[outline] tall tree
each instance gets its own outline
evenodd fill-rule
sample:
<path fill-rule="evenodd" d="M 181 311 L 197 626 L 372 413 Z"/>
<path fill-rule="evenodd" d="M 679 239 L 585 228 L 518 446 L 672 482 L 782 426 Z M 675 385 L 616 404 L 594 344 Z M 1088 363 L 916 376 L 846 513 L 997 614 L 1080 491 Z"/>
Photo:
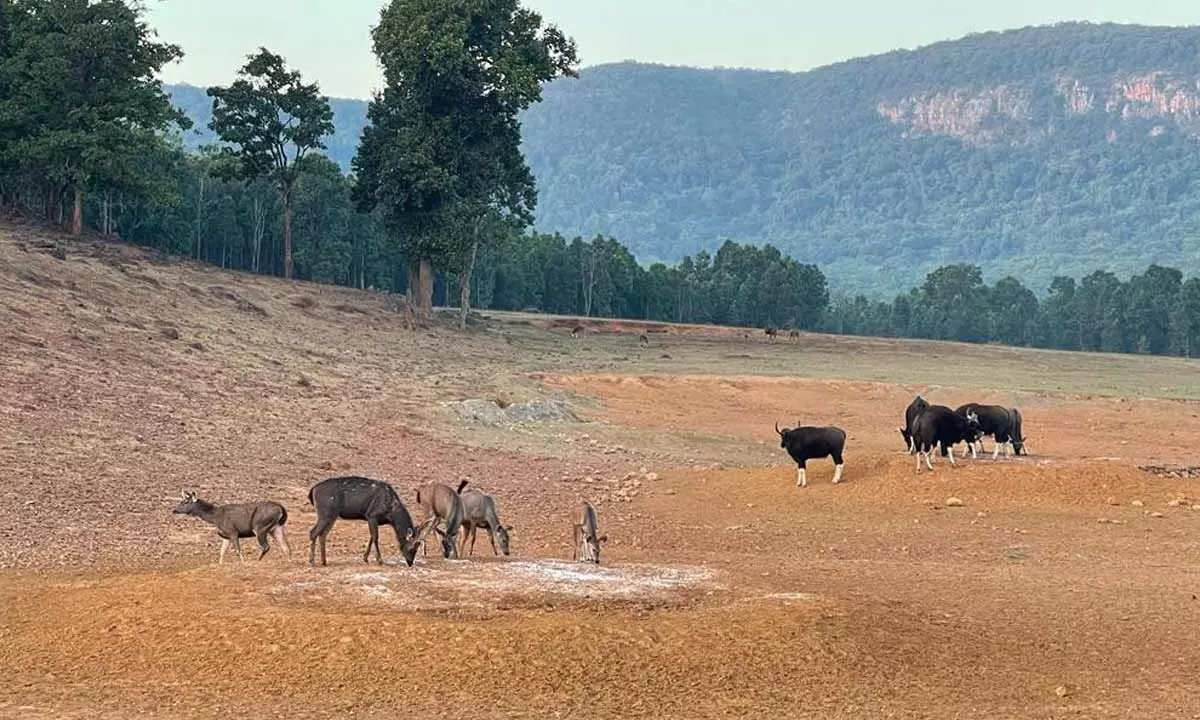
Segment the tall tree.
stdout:
<path fill-rule="evenodd" d="M 417 287 L 415 302 L 420 316 L 427 317 L 432 305 L 432 272 L 434 265 L 461 270 L 469 289 L 470 266 L 490 214 L 528 225 L 536 199 L 534 179 L 521 152 L 519 113 L 541 99 L 542 84 L 560 76 L 576 75 L 576 45 L 554 25 L 544 25 L 540 15 L 521 6 L 518 0 L 392 0 L 381 12 L 379 24 L 372 30 L 373 48 L 384 70 L 385 87 L 373 100 L 354 165 L 359 182 L 357 193 L 360 209 L 382 208 L 390 233 L 415 265 L 409 272 Z"/>
<path fill-rule="evenodd" d="M 183 56 L 178 46 L 155 41 L 155 34 L 143 18 L 141 4 L 112 0 L 8 0 L 0 13 L 1 32 L 7 34 L 6 55 L 2 62 L 4 88 L 0 122 L 14 136 L 7 150 L 7 166 L 19 165 L 21 174 L 42 186 L 48 214 L 62 216 L 62 196 L 71 196 L 71 231 L 77 234 L 82 231 L 84 198 L 90 184 L 114 180 L 128 181 L 137 164 L 135 159 L 155 133 L 174 124 L 190 128 L 190 121 L 172 107 L 156 76 L 164 65 Z"/>
<path fill-rule="evenodd" d="M 239 160 L 239 174 L 244 179 L 268 178 L 278 187 L 283 211 L 284 277 L 291 278 L 293 274 L 292 223 L 294 189 L 298 173 L 298 165 L 310 151 L 324 149 L 323 138 L 333 133 L 333 115 L 328 99 L 320 94 L 317 84 L 304 84 L 299 72 L 289 69 L 282 57 L 261 47 L 239 71 L 239 78 L 230 87 L 210 87 L 208 94 L 213 100 L 213 116 L 209 126 L 227 143 L 233 146 L 224 150 Z"/>

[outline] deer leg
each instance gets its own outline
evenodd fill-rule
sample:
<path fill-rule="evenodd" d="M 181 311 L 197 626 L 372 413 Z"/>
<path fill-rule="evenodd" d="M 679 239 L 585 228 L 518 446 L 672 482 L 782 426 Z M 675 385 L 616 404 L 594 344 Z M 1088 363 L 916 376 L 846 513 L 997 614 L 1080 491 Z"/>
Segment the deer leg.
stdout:
<path fill-rule="evenodd" d="M 368 564 L 372 546 L 375 547 L 377 562 L 381 565 L 380 553 L 378 547 L 378 521 L 372 517 L 367 520 L 370 534 L 369 541 L 363 556 L 363 562 Z"/>
<path fill-rule="evenodd" d="M 487 528 L 489 539 L 493 548 L 494 555 L 499 556 L 498 549 L 495 542 L 495 532 L 493 528 L 489 525 Z"/>
<path fill-rule="evenodd" d="M 266 528 L 260 528 L 254 533 L 260 549 L 260 554 L 258 558 L 259 561 L 266 555 L 269 550 L 269 545 L 268 538 L 269 530 Z"/>
<path fill-rule="evenodd" d="M 273 536 L 285 554 L 285 555 L 290 556 L 290 548 L 287 543 L 285 534 L 284 527 L 281 525 L 275 527 L 272 532 Z"/>
<path fill-rule="evenodd" d="M 223 562 L 224 557 L 229 545 L 229 541 L 222 537 L 222 542 L 219 554 L 219 565 L 224 563 Z"/>
<path fill-rule="evenodd" d="M 579 538 L 580 530 L 579 526 L 573 526 L 572 559 L 574 561 L 579 559 L 580 537 Z"/>
<path fill-rule="evenodd" d="M 318 521 L 310 530 L 310 542 L 309 563 L 310 567 L 314 566 L 314 557 L 318 540 L 320 544 L 320 557 L 322 566 L 326 565 L 325 550 L 325 537 L 331 529 L 336 519 L 332 517 L 327 518 L 323 518 L 318 515 Z"/>
<path fill-rule="evenodd" d="M 234 532 L 232 535 L 232 542 L 235 550 L 238 556 L 240 562 L 244 562 L 244 558 L 240 544 L 240 538 L 238 533 Z"/>

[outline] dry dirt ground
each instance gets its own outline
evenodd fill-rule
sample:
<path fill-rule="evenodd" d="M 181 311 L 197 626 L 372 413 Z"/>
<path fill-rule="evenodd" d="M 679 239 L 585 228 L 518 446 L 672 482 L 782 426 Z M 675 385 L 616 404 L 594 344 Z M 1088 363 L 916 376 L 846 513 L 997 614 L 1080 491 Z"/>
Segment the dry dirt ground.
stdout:
<path fill-rule="evenodd" d="M 1143 472 L 1139 465 L 1196 465 L 1200 380 L 1192 362 L 804 335 L 795 345 L 732 329 L 594 322 L 579 340 L 568 338 L 574 319 L 496 314 L 466 335 L 440 328 L 410 332 L 388 296 L 234 274 L 100 242 L 69 242 L 27 226 L 5 225 L 0 237 L 0 718 L 391 717 L 403 712 L 435 717 L 1200 718 L 1199 481 Z M 394 540 L 383 535 L 384 567 L 360 563 L 366 528 L 344 521 L 332 531 L 329 568 L 306 568 L 309 484 L 345 472 L 391 481 L 411 506 L 416 483 L 465 479 L 493 493 L 513 530 L 513 557 L 496 558 L 482 535 L 471 560 L 419 557 L 414 568 L 397 566 Z M 969 460 L 917 474 L 894 428 L 915 392 L 950 405 L 973 398 L 1021 406 L 1033 456 Z M 217 566 L 212 528 L 169 512 L 184 486 L 218 502 L 273 497 L 288 505 L 291 552 Z M 833 486 L 829 462 L 814 462 L 802 491 L 771 429 L 775 421 L 841 424 L 850 434 L 845 484 Z M 575 415 L 559 421 L 483 424 L 465 418 L 452 403 L 469 399 L 562 402 Z M 608 541 L 599 567 L 570 562 L 569 508 L 585 496 L 596 502 Z"/>

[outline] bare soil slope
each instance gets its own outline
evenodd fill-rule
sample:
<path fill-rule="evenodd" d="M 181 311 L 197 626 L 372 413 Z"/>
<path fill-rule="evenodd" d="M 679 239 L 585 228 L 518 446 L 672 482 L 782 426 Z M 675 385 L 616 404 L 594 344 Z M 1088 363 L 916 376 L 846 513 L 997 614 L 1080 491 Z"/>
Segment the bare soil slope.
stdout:
<path fill-rule="evenodd" d="M 1196 718 L 1200 645 L 1196 536 L 1200 520 L 1198 481 L 1143 473 L 1141 464 L 1192 464 L 1199 408 L 1194 366 L 1178 361 L 805 336 L 795 346 L 725 329 L 663 327 L 646 349 L 637 344 L 638 324 L 610 323 L 574 342 L 558 319 L 501 315 L 467 336 L 439 329 L 409 333 L 386 296 L 231 274 L 108 244 L 66 242 L 25 226 L 0 229 L 0 694 L 0 717 L 394 717 L 398 711 L 437 717 L 1021 717 Z M 513 533 L 514 557 L 494 558 L 483 535 L 469 561 L 420 557 L 415 568 L 396 567 L 394 540 L 382 535 L 387 566 L 361 565 L 366 527 L 343 521 L 333 532 L 328 569 L 306 568 L 307 486 L 324 476 L 354 472 L 391 480 L 410 504 L 415 483 L 464 477 L 494 494 Z M 972 398 L 1021 405 L 1034 456 L 966 461 L 918 475 L 894 428 L 905 405 L 917 391 L 948 405 Z M 273 496 L 289 505 L 292 555 L 218 567 L 212 528 L 169 513 L 182 486 L 221 501 Z M 845 485 L 832 486 L 829 463 L 814 462 L 804 491 L 770 428 L 774 420 L 839 423 L 852 434 Z M 566 401 L 582 421 L 479 424 L 443 405 L 468 398 Z M 599 568 L 571 563 L 567 511 L 584 496 L 597 502 L 608 542 Z"/>

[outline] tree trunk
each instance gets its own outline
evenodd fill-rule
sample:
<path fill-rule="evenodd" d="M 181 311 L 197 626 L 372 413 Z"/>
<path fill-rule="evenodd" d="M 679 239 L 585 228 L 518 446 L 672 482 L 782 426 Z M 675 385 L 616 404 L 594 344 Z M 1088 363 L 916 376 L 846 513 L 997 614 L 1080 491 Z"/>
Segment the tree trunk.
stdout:
<path fill-rule="evenodd" d="M 260 269 L 260 261 L 262 240 L 265 233 L 265 219 L 266 211 L 260 199 L 261 198 L 255 197 L 253 207 L 253 215 L 254 223 L 252 239 L 252 249 L 253 255 L 251 264 L 253 273 L 258 273 Z"/>
<path fill-rule="evenodd" d="M 479 241 L 477 237 L 472 246 L 470 257 L 464 272 L 460 273 L 460 306 L 459 329 L 465 331 L 470 310 L 471 284 L 473 271 L 476 260 Z"/>
<path fill-rule="evenodd" d="M 284 279 L 291 279 L 293 275 L 292 232 L 292 195 L 290 187 L 283 187 L 282 192 L 283 216 L 284 272 Z"/>
<path fill-rule="evenodd" d="M 410 330 L 415 329 L 416 298 L 419 272 L 418 268 L 414 261 L 409 260 L 407 270 L 406 295 L 406 306 L 405 313 L 406 327 Z"/>
<path fill-rule="evenodd" d="M 423 324 L 431 321 L 433 304 L 432 301 L 434 280 L 431 261 L 427 256 L 419 259 L 418 274 L 418 285 L 417 302 L 418 318 Z"/>
<path fill-rule="evenodd" d="M 82 188 L 76 187 L 74 191 L 73 211 L 72 215 L 71 234 L 76 236 L 80 235 L 82 231 L 83 213 L 83 193 Z"/>

